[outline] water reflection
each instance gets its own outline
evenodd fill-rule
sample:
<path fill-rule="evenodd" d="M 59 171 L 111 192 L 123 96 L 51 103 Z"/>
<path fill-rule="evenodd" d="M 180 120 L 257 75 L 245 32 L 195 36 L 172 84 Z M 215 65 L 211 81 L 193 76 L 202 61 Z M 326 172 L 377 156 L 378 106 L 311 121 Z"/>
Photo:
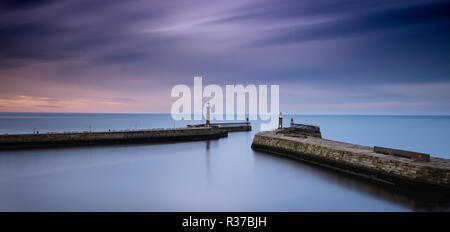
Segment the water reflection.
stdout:
<path fill-rule="evenodd" d="M 210 184 L 211 169 L 210 158 L 210 142 L 208 139 L 206 142 L 206 169 L 207 173 L 206 171 L 206 176 L 208 184 L 209 186 Z"/>
<path fill-rule="evenodd" d="M 312 164 L 297 160 L 281 157 L 272 157 L 274 160 L 279 159 L 297 163 L 298 167 L 307 172 L 314 172 L 314 174 L 320 176 L 322 180 L 339 186 L 351 190 L 357 191 L 375 199 L 382 199 L 397 205 L 401 205 L 414 211 L 448 211 L 450 208 L 450 199 L 446 196 L 439 194 L 434 194 L 419 192 L 413 189 L 401 189 L 393 185 L 379 182 L 365 178 L 352 175 Z M 254 152 L 260 156 L 271 156 L 273 155 L 260 152 Z M 335 194 L 331 192 L 328 194 Z"/>

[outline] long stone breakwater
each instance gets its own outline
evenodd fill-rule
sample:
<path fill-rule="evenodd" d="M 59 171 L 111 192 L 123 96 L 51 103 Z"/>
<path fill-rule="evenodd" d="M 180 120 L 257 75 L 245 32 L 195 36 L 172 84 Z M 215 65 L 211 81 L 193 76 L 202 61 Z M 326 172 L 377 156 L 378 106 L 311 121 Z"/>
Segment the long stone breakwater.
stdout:
<path fill-rule="evenodd" d="M 54 147 L 75 146 L 114 144 L 143 143 L 177 142 L 184 141 L 191 141 L 217 139 L 228 136 L 228 132 L 214 127 L 200 127 L 196 128 L 159 129 L 119 131 L 95 132 L 81 132 L 59 133 L 29 134 L 0 135 L 0 150 L 15 149 L 42 148 Z"/>
<path fill-rule="evenodd" d="M 371 147 L 352 144 L 324 139 L 320 136 L 308 135 L 304 133 L 297 134 L 292 132 L 292 128 L 287 128 L 271 131 L 261 132 L 255 135 L 252 145 L 253 150 L 263 151 L 276 154 L 326 167 L 400 186 L 425 188 L 428 190 L 436 190 L 440 192 L 450 193 L 450 160 L 441 158 L 431 157 L 425 154 L 388 149 L 376 147 Z M 398 157 L 395 153 L 399 153 Z"/>
<path fill-rule="evenodd" d="M 251 131 L 252 128 L 250 123 L 248 122 L 235 122 L 233 123 L 212 123 L 211 122 L 210 127 L 214 127 L 228 132 L 249 131 Z M 187 125 L 187 127 L 192 128 L 201 127 L 205 127 L 205 124 L 196 124 L 194 125 Z"/>

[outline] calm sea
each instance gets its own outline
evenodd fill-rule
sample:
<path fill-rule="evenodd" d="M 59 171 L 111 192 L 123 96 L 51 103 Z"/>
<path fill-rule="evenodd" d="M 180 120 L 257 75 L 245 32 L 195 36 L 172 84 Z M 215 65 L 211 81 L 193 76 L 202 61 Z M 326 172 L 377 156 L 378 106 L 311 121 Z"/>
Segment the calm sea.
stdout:
<path fill-rule="evenodd" d="M 228 137 L 219 140 L 153 145 L 125 145 L 10 151 L 0 151 L 0 211 L 419 211 L 450 210 L 448 202 L 418 197 L 363 179 L 292 160 L 254 151 L 250 147 L 254 134 L 259 131 L 259 121 L 252 121 L 253 131 L 230 133 Z M 366 145 L 387 146 L 429 153 L 436 157 L 450 158 L 450 116 L 342 116 L 308 115 L 285 115 L 285 125 L 292 116 L 296 122 L 312 124 L 320 126 L 324 138 Z M 181 127 L 194 122 L 174 122 L 168 114 L 67 114 L 33 113 L 0 113 L 0 134 L 64 131 L 99 131 L 106 130 Z"/>

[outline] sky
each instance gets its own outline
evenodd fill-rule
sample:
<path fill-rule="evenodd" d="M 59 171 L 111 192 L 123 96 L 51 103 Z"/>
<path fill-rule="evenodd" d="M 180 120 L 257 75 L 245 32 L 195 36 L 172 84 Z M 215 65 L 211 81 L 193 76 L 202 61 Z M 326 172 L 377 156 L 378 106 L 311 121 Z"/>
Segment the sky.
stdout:
<path fill-rule="evenodd" d="M 100 112 L 123 113 L 167 113 L 176 99 L 170 96 L 172 87 L 179 84 L 193 85 L 193 76 L 202 76 L 204 85 L 215 84 L 222 86 L 229 84 L 275 84 L 280 86 L 280 110 L 286 113 L 313 114 L 450 114 L 450 1 L 420 0 L 280 0 L 226 0 L 141 0 L 137 1 L 109 0 L 43 0 L 39 1 L 3 0 L 0 4 L 0 112 Z"/>

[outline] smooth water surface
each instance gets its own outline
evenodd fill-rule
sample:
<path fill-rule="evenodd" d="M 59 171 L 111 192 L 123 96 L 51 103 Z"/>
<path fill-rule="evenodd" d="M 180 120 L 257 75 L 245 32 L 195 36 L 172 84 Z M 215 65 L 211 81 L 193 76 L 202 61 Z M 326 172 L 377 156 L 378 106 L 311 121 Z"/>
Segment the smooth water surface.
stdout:
<path fill-rule="evenodd" d="M 228 137 L 219 140 L 150 145 L 124 145 L 8 151 L 0 151 L 0 211 L 382 211 L 449 210 L 447 202 L 439 202 L 418 198 L 367 180 L 293 160 L 253 151 L 250 147 L 254 134 L 259 131 L 259 121 L 252 121 L 253 131 L 230 133 Z M 428 153 L 434 156 L 449 158 L 450 116 L 361 116 L 285 115 L 286 126 L 292 116 L 297 123 L 308 123 L 320 126 L 324 138 L 366 145 L 388 146 Z M 180 127 L 193 122 L 174 122 L 168 114 L 58 114 L 36 113 L 0 113 L 0 133 L 31 133 L 36 130 L 42 133 L 53 131 L 96 131 L 107 130 Z"/>

